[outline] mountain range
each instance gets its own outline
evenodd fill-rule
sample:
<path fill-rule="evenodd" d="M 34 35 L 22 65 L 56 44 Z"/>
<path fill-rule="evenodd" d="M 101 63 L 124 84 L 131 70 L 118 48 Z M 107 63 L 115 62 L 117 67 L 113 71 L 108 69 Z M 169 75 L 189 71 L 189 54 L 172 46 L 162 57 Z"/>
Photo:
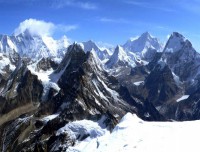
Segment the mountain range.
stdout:
<path fill-rule="evenodd" d="M 65 35 L 59 41 L 47 36 L 31 35 L 28 30 L 16 36 L 0 35 L 0 141 L 0 149 L 2 152 L 11 151 L 63 151 L 70 150 L 70 147 L 76 146 L 80 143 L 104 134 L 102 129 L 112 131 L 124 115 L 129 112 L 133 113 L 145 121 L 175 121 L 196 120 L 200 119 L 200 54 L 193 48 L 192 43 L 181 34 L 177 32 L 172 33 L 165 45 L 161 44 L 158 39 L 152 36 L 147 31 L 137 38 L 128 40 L 125 44 L 117 46 L 113 49 L 99 47 L 96 43 L 90 40 L 85 42 L 77 43 L 71 43 Z M 91 132 L 84 126 L 92 126 L 98 127 Z"/>

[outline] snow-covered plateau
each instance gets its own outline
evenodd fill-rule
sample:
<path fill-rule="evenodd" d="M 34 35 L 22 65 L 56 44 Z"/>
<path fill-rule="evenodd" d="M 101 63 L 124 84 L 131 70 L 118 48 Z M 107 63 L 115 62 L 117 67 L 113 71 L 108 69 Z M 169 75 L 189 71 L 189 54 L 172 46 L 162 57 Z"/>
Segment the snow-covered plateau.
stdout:
<path fill-rule="evenodd" d="M 186 152 L 190 151 L 194 152 L 198 151 L 199 147 L 199 143 L 198 139 L 200 135 L 199 129 L 200 125 L 200 121 L 171 122 L 150 122 L 144 121 L 137 117 L 135 114 L 127 113 L 121 120 L 120 122 L 114 129 L 111 133 L 99 127 L 98 128 L 94 122 L 89 125 L 87 120 L 85 125 L 81 123 L 85 122 L 80 120 L 80 126 L 86 126 L 82 129 L 92 134 L 90 135 L 92 136 L 94 128 L 97 129 L 95 132 L 100 134 L 95 134 L 94 138 L 89 137 L 80 143 L 76 143 L 75 147 L 71 147 L 66 151 L 71 152 L 173 152 L 171 151 L 180 152 Z M 79 122 L 75 122 L 76 126 L 78 126 L 77 123 Z"/>

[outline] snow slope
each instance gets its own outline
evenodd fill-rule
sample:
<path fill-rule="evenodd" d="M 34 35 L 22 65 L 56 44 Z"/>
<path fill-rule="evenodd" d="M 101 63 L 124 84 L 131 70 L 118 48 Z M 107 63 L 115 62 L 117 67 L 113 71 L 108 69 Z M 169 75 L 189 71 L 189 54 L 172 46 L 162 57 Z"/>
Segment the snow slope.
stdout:
<path fill-rule="evenodd" d="M 135 115 L 129 113 L 124 116 L 120 122 L 114 129 L 112 133 L 106 133 L 102 136 L 96 138 L 89 141 L 85 141 L 78 144 L 74 147 L 71 147 L 67 150 L 70 152 L 79 152 L 77 151 L 86 152 L 134 152 L 173 152 L 171 151 L 180 152 L 189 152 L 187 151 L 198 152 L 199 150 L 199 138 L 200 134 L 199 129 L 200 125 L 200 121 L 180 122 L 146 122 L 142 120 Z"/>
<path fill-rule="evenodd" d="M 42 98 L 43 101 L 46 100 L 48 93 L 50 88 L 52 88 L 56 90 L 58 92 L 60 89 L 58 85 L 55 80 L 55 79 L 52 79 L 51 76 L 53 73 L 54 72 L 53 69 L 47 70 L 49 71 L 42 71 L 44 70 L 37 71 L 36 68 L 37 61 L 36 63 L 29 65 L 28 68 L 31 72 L 32 74 L 37 75 L 39 80 L 41 81 L 44 88 Z M 56 80 L 59 79 L 59 75 L 57 76 L 56 74 L 57 79 Z"/>
<path fill-rule="evenodd" d="M 11 62 L 9 58 L 10 57 L 8 57 L 2 53 L 0 53 L 0 74 L 4 74 L 5 73 L 6 75 L 7 72 L 5 70 L 6 66 L 9 66 L 9 69 L 12 71 L 14 71 L 15 67 Z"/>
<path fill-rule="evenodd" d="M 190 96 L 188 95 L 184 95 L 175 101 L 179 102 L 188 98 Z"/>

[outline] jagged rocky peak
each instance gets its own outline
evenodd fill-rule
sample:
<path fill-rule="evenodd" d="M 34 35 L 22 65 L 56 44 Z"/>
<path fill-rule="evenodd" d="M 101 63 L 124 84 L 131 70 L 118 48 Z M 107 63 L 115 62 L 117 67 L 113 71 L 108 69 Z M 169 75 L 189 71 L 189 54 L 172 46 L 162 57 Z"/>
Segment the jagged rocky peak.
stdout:
<path fill-rule="evenodd" d="M 69 46 L 68 51 L 69 53 L 80 52 L 84 52 L 84 47 L 83 49 L 82 45 L 79 44 L 75 42 L 73 44 Z"/>
<path fill-rule="evenodd" d="M 169 52 L 173 53 L 181 50 L 185 48 L 185 47 L 189 48 L 193 50 L 193 48 L 191 42 L 188 40 L 181 34 L 177 32 L 173 32 L 170 37 L 165 47 L 164 52 L 167 52 L 165 53 Z"/>
<path fill-rule="evenodd" d="M 64 70 L 71 64 L 73 65 L 70 67 L 75 67 L 75 68 L 79 66 L 80 66 L 80 64 L 84 61 L 86 57 L 86 53 L 84 51 L 84 47 L 82 45 L 75 42 L 73 44 L 69 46 L 66 54 L 65 55 L 65 56 L 59 65 L 57 69 L 54 73 L 58 73 L 62 71 L 60 70 Z"/>
<path fill-rule="evenodd" d="M 96 114 L 106 112 L 107 110 L 111 110 L 109 107 L 116 107 L 118 102 L 120 102 L 118 93 L 109 86 L 108 85 L 109 80 L 105 72 L 102 68 L 98 58 L 94 50 L 90 52 L 85 53 L 81 46 L 75 43 L 69 47 L 68 52 L 63 60 L 57 70 L 61 75 L 58 81 L 58 83 L 60 90 L 57 96 L 53 97 L 52 101 L 57 101 L 57 105 L 52 106 L 58 109 L 66 108 L 69 112 L 71 111 L 73 116 L 77 115 L 78 118 L 86 117 L 89 114 Z M 120 105 L 119 108 L 116 112 L 121 112 L 120 111 L 124 112 L 124 108 L 120 110 Z M 79 113 L 75 113 L 73 112 L 79 110 Z M 124 104 L 121 108 L 126 107 Z M 68 104 L 70 106 L 64 106 Z"/>
<path fill-rule="evenodd" d="M 118 56 L 119 59 L 123 59 L 123 57 L 127 55 L 123 48 L 119 45 L 117 45 L 117 46 L 113 54 L 113 55 Z"/>
<path fill-rule="evenodd" d="M 180 77 L 181 81 L 187 81 L 193 79 L 198 75 L 199 71 L 200 55 L 193 47 L 190 41 L 188 40 L 182 35 L 180 33 L 174 32 L 170 37 L 164 49 L 162 57 L 165 62 L 166 60 L 166 62 L 176 75 Z"/>
<path fill-rule="evenodd" d="M 93 48 L 95 50 L 99 50 L 98 46 L 95 44 L 96 43 L 91 40 L 90 40 L 86 42 L 83 42 L 84 47 L 84 51 L 88 52 L 92 50 Z"/>
<path fill-rule="evenodd" d="M 89 54 L 88 61 L 91 67 L 93 67 L 93 70 L 99 71 L 103 71 L 103 67 L 102 63 L 99 58 L 97 54 L 93 49 Z"/>
<path fill-rule="evenodd" d="M 113 54 L 110 58 L 106 63 L 106 67 L 108 68 L 112 68 L 121 66 L 125 66 L 129 65 L 130 66 L 135 67 L 136 65 L 134 58 L 133 58 L 127 54 L 125 50 L 119 45 L 115 48 L 115 50 Z"/>
<path fill-rule="evenodd" d="M 109 56 L 109 53 L 107 49 L 103 49 L 98 46 L 94 41 L 90 40 L 86 42 L 84 42 L 82 43 L 84 47 L 84 51 L 87 52 L 94 50 L 95 51 L 97 55 L 100 60 L 104 60 L 108 58 L 109 58 L 110 54 Z"/>
<path fill-rule="evenodd" d="M 36 67 L 36 71 L 40 71 L 41 70 L 46 71 L 51 69 L 56 70 L 58 66 L 58 63 L 57 63 L 50 58 L 43 58 L 37 63 Z"/>

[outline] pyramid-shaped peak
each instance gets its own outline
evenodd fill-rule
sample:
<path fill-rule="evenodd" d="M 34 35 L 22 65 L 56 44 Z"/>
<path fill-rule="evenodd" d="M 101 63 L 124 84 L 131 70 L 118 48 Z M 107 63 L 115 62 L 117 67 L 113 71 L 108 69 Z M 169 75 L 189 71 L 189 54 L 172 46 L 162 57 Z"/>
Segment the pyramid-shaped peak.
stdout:
<path fill-rule="evenodd" d="M 133 37 L 128 40 L 128 42 L 132 42 L 140 40 L 144 41 L 149 39 L 153 39 L 154 38 L 149 32 L 145 32 L 143 33 L 139 36 Z"/>
<path fill-rule="evenodd" d="M 174 39 L 174 38 L 178 39 L 182 39 L 184 42 L 186 39 L 183 35 L 178 32 L 173 32 L 170 37 L 169 39 Z"/>
<path fill-rule="evenodd" d="M 95 42 L 91 40 L 84 42 L 83 43 L 84 47 L 84 51 L 87 52 L 91 51 L 93 48 L 95 51 L 99 50 L 99 49 Z"/>
<path fill-rule="evenodd" d="M 123 47 L 126 51 L 135 52 L 139 52 L 141 53 L 142 51 L 144 55 L 149 49 L 154 49 L 158 51 L 161 51 L 162 49 L 162 45 L 158 40 L 158 39 L 152 36 L 151 35 L 149 32 L 146 32 L 144 33 L 140 36 L 132 39 L 132 40 L 126 42 L 123 46 Z"/>
<path fill-rule="evenodd" d="M 85 41 L 88 43 L 96 43 L 92 40 L 87 40 L 89 41 Z"/>
<path fill-rule="evenodd" d="M 165 50 L 163 51 L 168 52 L 172 52 L 170 53 L 176 52 L 182 50 L 183 50 L 184 47 L 186 47 L 188 51 L 190 50 L 194 50 L 190 41 L 186 39 L 183 35 L 177 32 L 173 32 L 170 37 L 165 47 Z"/>
<path fill-rule="evenodd" d="M 150 33 L 149 32 L 145 32 L 140 36 L 143 37 L 152 37 Z"/>
<path fill-rule="evenodd" d="M 91 45 L 89 46 L 93 45 L 91 46 L 96 46 L 96 43 L 92 40 L 87 40 L 89 41 L 81 42 L 85 45 Z"/>
<path fill-rule="evenodd" d="M 115 50 L 123 50 L 123 48 L 119 45 L 117 45 Z"/>
<path fill-rule="evenodd" d="M 127 55 L 122 46 L 118 45 L 117 45 L 113 54 L 114 55 Z"/>
<path fill-rule="evenodd" d="M 73 44 L 69 46 L 68 51 L 69 52 L 80 52 L 78 51 L 84 52 L 83 47 L 79 44 L 76 42 L 73 43 Z"/>
<path fill-rule="evenodd" d="M 148 32 L 143 32 L 145 33 L 141 34 L 140 38 L 139 36 L 138 39 L 148 40 L 149 39 L 156 39 Z"/>

